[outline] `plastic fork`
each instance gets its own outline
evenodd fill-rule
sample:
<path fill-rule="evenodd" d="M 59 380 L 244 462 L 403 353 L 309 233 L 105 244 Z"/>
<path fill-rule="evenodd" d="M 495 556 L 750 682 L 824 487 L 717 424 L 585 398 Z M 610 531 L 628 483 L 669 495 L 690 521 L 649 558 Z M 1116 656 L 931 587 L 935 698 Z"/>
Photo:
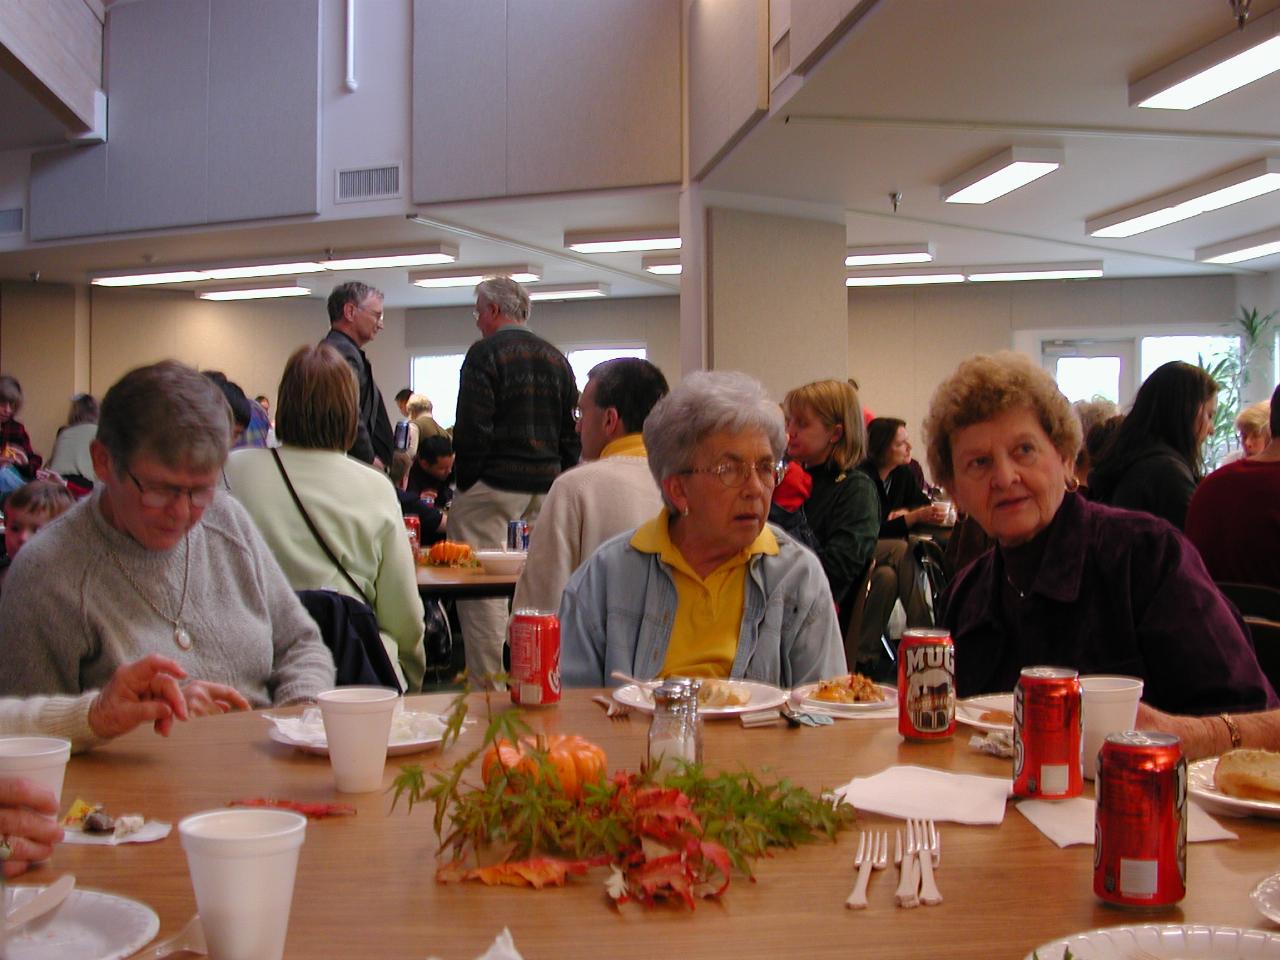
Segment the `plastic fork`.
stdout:
<path fill-rule="evenodd" d="M 935 851 L 938 849 L 937 833 L 934 821 L 918 820 L 915 824 L 918 857 L 921 869 L 921 886 L 920 901 L 927 905 L 935 905 L 941 903 L 943 899 L 936 885 L 933 873 Z"/>
<path fill-rule="evenodd" d="M 897 904 L 904 908 L 913 908 L 919 905 L 917 891 L 919 884 L 919 874 L 916 866 L 917 858 L 912 855 L 916 851 L 914 835 L 911 821 L 907 821 L 907 845 L 904 852 L 902 832 L 897 830 L 895 840 L 895 862 L 900 868 L 900 881 L 895 896 Z"/>
<path fill-rule="evenodd" d="M 855 865 L 860 868 L 855 886 L 845 905 L 851 909 L 863 909 L 867 907 L 866 893 L 871 869 L 877 870 L 887 868 L 888 856 L 888 845 L 887 830 L 874 834 L 862 833 L 858 850 L 855 857 Z"/>
<path fill-rule="evenodd" d="M 199 914 L 193 916 L 179 933 L 154 946 L 144 957 L 162 960 L 180 953 L 191 953 L 203 955 L 208 952 L 204 933 Z"/>

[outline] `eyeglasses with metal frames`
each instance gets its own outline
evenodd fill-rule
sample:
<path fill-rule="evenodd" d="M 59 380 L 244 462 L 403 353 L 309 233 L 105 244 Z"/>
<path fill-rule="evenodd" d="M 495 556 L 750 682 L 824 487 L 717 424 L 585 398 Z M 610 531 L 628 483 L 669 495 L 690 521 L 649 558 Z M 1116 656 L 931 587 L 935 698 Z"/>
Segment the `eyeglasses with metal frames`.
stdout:
<path fill-rule="evenodd" d="M 216 486 L 196 487 L 182 487 L 167 485 L 145 486 L 127 467 L 125 472 L 139 490 L 141 503 L 147 508 L 160 509 L 168 507 L 180 496 L 187 496 L 192 507 L 203 509 L 211 504 L 216 494 Z"/>
<path fill-rule="evenodd" d="M 753 464 L 738 460 L 726 460 L 711 467 L 689 469 L 681 472 L 685 474 L 695 474 L 702 473 L 714 475 L 727 488 L 740 488 L 746 484 L 753 472 L 765 488 L 771 488 L 777 485 L 785 472 L 785 465 L 783 461 L 761 460 Z"/>

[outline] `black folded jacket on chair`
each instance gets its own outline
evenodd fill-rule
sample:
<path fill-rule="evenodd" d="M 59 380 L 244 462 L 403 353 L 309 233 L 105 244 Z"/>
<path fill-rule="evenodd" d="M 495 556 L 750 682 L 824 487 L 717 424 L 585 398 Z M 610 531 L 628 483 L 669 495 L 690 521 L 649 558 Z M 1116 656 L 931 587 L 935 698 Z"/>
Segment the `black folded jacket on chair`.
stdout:
<path fill-rule="evenodd" d="M 357 685 L 380 686 L 403 691 L 382 641 L 374 611 L 368 604 L 356 598 L 330 590 L 296 590 L 298 598 L 316 623 L 323 639 L 334 658 L 338 686 Z"/>

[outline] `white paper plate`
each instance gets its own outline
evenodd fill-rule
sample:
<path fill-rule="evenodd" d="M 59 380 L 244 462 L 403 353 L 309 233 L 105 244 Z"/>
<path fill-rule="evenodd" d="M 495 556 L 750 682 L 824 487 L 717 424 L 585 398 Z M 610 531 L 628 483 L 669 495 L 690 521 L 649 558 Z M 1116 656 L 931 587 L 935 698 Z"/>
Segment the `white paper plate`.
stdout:
<path fill-rule="evenodd" d="M 120 960 L 130 956 L 154 938 L 159 929 L 159 918 L 151 908 L 137 901 L 79 887 L 55 910 L 25 926 L 8 938 L 6 960 Z M 15 907 L 45 888 L 39 886 L 21 886 L 12 888 L 12 902 Z"/>
<path fill-rule="evenodd" d="M 1280 924 L 1280 874 L 1275 874 L 1266 878 L 1257 885 L 1251 893 L 1251 898 L 1257 908 L 1265 917 L 1273 922 Z"/>
<path fill-rule="evenodd" d="M 793 692 L 793 699 L 803 709 L 828 712 L 834 715 L 856 715 L 872 713 L 897 713 L 897 691 L 895 687 L 882 684 L 877 684 L 885 699 L 879 701 L 848 703 L 841 703 L 815 699 L 811 695 L 820 685 L 816 683 L 797 687 Z"/>
<path fill-rule="evenodd" d="M 970 697 L 958 702 L 956 708 L 956 719 L 978 729 L 993 732 L 1005 732 L 1012 733 L 1012 723 L 1003 723 L 980 719 L 982 714 L 991 710 L 1002 710 L 1012 715 L 1014 693 L 1002 693 Z"/>
<path fill-rule="evenodd" d="M 721 707 L 699 707 L 699 715 L 709 719 L 734 717 L 747 713 L 778 707 L 786 702 L 789 692 L 765 683 L 746 680 L 734 680 L 730 682 L 746 687 L 750 696 L 745 704 Z M 650 692 L 635 684 L 628 684 L 613 690 L 613 696 L 620 704 L 651 714 L 655 710 Z"/>
<path fill-rule="evenodd" d="M 1145 925 L 1107 928 L 1077 934 L 1042 945 L 1023 960 L 1062 960 L 1068 948 L 1077 960 L 1129 960 L 1142 952 L 1156 960 L 1258 960 L 1273 960 L 1280 957 L 1280 934 L 1258 930 L 1204 925 Z"/>
<path fill-rule="evenodd" d="M 388 744 L 388 756 L 401 756 L 425 751 L 437 745 L 442 741 L 444 733 L 444 723 L 436 714 L 406 711 L 399 715 L 392 728 Z M 272 740 L 320 756 L 329 755 L 322 721 L 318 727 L 313 723 L 300 724 L 297 735 L 277 725 L 278 718 L 267 716 L 271 724 L 268 734 Z M 416 727 L 416 733 L 403 733 L 395 724 L 405 724 Z M 287 721 L 299 718 L 282 718 Z"/>
<path fill-rule="evenodd" d="M 1215 757 L 1192 762 L 1188 768 L 1188 792 L 1207 812 L 1230 817 L 1254 816 L 1280 820 L 1280 802 L 1234 798 L 1220 792 L 1214 785 L 1214 773 L 1219 759 Z"/>

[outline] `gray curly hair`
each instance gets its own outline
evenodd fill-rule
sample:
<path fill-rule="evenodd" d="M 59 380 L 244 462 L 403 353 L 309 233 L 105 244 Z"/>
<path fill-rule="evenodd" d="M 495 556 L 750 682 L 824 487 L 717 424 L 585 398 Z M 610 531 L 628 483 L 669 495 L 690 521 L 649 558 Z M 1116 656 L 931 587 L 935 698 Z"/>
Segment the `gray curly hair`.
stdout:
<path fill-rule="evenodd" d="M 746 374 L 733 371 L 704 371 L 690 374 L 654 407 L 644 422 L 643 437 L 651 472 L 660 489 L 664 480 L 691 468 L 697 447 L 707 436 L 722 431 L 738 434 L 753 430 L 761 430 L 769 442 L 774 459 L 781 459 L 786 447 L 786 435 L 783 415 L 776 401 L 769 399 L 763 384 Z M 670 511 L 676 509 L 663 491 L 663 499 Z"/>

